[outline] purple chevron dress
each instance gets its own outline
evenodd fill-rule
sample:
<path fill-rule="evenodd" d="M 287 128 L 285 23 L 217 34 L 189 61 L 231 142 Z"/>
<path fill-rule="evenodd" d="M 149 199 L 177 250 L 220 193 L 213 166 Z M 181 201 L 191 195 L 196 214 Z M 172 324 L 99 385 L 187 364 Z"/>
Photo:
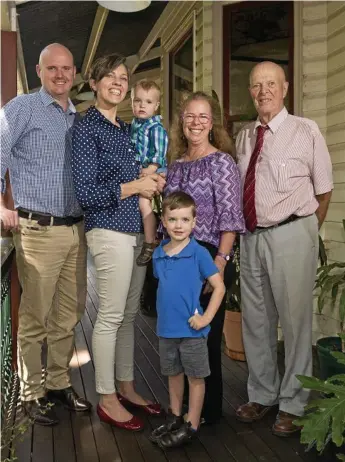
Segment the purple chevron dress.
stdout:
<path fill-rule="evenodd" d="M 194 231 L 194 237 L 198 240 L 211 244 L 218 248 L 222 231 L 245 232 L 245 225 L 242 211 L 240 187 L 240 177 L 238 168 L 231 156 L 225 153 L 217 151 L 192 162 L 175 161 L 168 169 L 167 180 L 164 195 L 180 190 L 190 195 L 197 204 L 197 219 Z"/>

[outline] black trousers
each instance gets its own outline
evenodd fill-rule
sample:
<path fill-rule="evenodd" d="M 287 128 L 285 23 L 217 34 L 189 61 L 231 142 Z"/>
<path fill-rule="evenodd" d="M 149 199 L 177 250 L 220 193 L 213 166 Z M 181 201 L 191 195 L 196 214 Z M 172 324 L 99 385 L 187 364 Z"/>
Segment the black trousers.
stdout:
<path fill-rule="evenodd" d="M 225 296 L 220 307 L 210 324 L 211 328 L 208 338 L 208 350 L 209 356 L 210 374 L 205 380 L 205 396 L 202 414 L 207 423 L 216 423 L 222 416 L 223 384 L 222 377 L 221 354 L 221 348 L 223 328 L 225 313 Z M 215 258 L 218 249 L 212 245 L 198 240 L 198 243 L 208 249 L 213 259 Z M 206 310 L 212 294 L 200 294 L 200 303 L 203 309 Z M 224 279 L 225 285 L 229 288 L 231 273 L 231 267 L 232 263 L 228 263 L 225 270 Z M 188 381 L 186 378 L 185 383 L 185 402 L 188 403 Z"/>

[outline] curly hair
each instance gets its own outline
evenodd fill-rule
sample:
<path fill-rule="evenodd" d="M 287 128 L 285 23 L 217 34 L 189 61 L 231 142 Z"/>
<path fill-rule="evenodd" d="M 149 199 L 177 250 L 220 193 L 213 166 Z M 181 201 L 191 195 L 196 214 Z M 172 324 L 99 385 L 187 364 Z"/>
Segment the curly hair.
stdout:
<path fill-rule="evenodd" d="M 224 126 L 222 120 L 221 109 L 219 103 L 211 96 L 203 92 L 199 91 L 190 94 L 182 101 L 179 109 L 175 116 L 169 132 L 169 145 L 167 157 L 168 159 L 168 164 L 170 164 L 183 156 L 186 152 L 188 148 L 188 142 L 183 132 L 183 123 L 182 116 L 188 104 L 193 101 L 198 100 L 203 100 L 207 102 L 211 109 L 213 127 L 211 133 L 212 139 L 211 143 L 220 151 L 230 154 L 235 160 L 235 149 L 233 143 Z"/>

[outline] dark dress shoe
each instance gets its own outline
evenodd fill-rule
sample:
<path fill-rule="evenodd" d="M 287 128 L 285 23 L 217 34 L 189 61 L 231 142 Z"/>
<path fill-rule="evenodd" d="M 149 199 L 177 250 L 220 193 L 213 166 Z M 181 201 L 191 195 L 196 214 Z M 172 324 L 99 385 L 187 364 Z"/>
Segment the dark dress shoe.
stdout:
<path fill-rule="evenodd" d="M 268 406 L 253 402 L 249 402 L 242 405 L 236 410 L 236 416 L 239 421 L 246 423 L 251 423 L 259 420 L 263 418 L 266 413 L 270 410 L 272 406 Z"/>
<path fill-rule="evenodd" d="M 155 403 L 146 405 L 141 405 L 134 403 L 130 401 L 119 393 L 117 393 L 117 396 L 120 403 L 125 406 L 141 409 L 147 414 L 151 416 L 158 416 L 162 414 L 163 410 L 160 404 L 159 403 Z"/>
<path fill-rule="evenodd" d="M 49 401 L 62 403 L 66 408 L 73 411 L 82 412 L 89 411 L 92 407 L 91 403 L 86 400 L 85 398 L 79 397 L 73 387 L 69 387 L 64 389 L 58 390 L 47 390 L 47 398 Z"/>
<path fill-rule="evenodd" d="M 278 416 L 277 414 L 276 420 L 272 428 L 272 431 L 274 435 L 282 437 L 288 437 L 300 431 L 301 427 L 294 424 L 293 421 L 300 417 L 283 411 L 279 411 Z"/>
<path fill-rule="evenodd" d="M 28 401 L 23 401 L 22 404 L 25 414 L 36 424 L 44 426 L 53 426 L 59 423 L 59 420 L 56 415 L 54 409 L 53 410 L 54 405 L 49 405 L 46 397 L 42 397 L 34 400 Z"/>
<path fill-rule="evenodd" d="M 153 430 L 149 436 L 149 440 L 154 443 L 157 444 L 160 437 L 165 434 L 172 431 L 179 429 L 184 423 L 184 419 L 183 416 L 177 416 L 172 413 L 170 409 L 169 409 L 166 420 L 166 422 L 158 427 L 154 430 Z"/>
<path fill-rule="evenodd" d="M 176 448 L 181 446 L 192 441 L 197 435 L 197 431 L 192 430 L 190 422 L 185 422 L 179 429 L 163 434 L 157 441 L 160 448 L 164 450 L 167 449 Z"/>
<path fill-rule="evenodd" d="M 97 405 L 97 413 L 101 421 L 103 422 L 122 429 L 133 431 L 141 431 L 144 427 L 144 423 L 138 417 L 134 416 L 129 420 L 123 422 L 117 421 L 109 416 L 100 406 L 101 405 Z"/>

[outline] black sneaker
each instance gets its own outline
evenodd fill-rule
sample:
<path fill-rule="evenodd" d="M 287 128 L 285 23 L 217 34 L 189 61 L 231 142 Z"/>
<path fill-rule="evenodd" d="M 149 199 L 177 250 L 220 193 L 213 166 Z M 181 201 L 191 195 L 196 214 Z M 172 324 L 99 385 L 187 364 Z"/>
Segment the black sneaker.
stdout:
<path fill-rule="evenodd" d="M 172 413 L 170 409 L 169 409 L 167 414 L 166 423 L 165 423 L 158 427 L 154 430 L 152 432 L 149 436 L 149 440 L 154 443 L 157 444 L 160 437 L 171 431 L 177 430 L 178 429 L 183 425 L 184 421 L 183 416 L 177 416 Z"/>
<path fill-rule="evenodd" d="M 192 429 L 190 422 L 185 422 L 179 429 L 163 434 L 158 440 L 158 444 L 160 448 L 164 450 L 179 447 L 187 443 L 189 443 L 197 436 L 198 432 Z"/>

